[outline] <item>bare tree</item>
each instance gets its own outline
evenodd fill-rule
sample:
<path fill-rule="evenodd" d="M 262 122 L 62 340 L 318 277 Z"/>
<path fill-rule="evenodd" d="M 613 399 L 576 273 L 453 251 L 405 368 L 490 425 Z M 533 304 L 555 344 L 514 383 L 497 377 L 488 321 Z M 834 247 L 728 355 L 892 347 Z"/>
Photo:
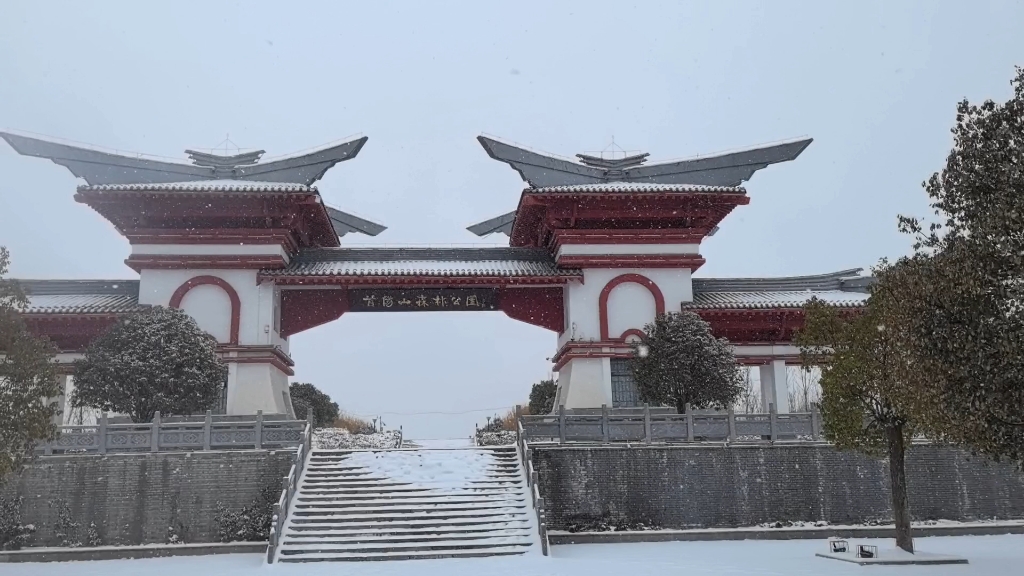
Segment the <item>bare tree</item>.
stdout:
<path fill-rule="evenodd" d="M 801 367 L 787 367 L 787 379 L 790 384 L 788 391 L 790 409 L 794 412 L 810 412 L 819 401 L 821 396 L 820 379 L 820 370 L 816 367 L 805 368 Z"/>
<path fill-rule="evenodd" d="M 761 412 L 761 407 L 760 388 L 758 383 L 753 380 L 752 370 L 748 367 L 742 367 L 743 378 L 742 385 L 742 391 L 738 399 L 735 407 L 736 411 L 747 414 Z"/>

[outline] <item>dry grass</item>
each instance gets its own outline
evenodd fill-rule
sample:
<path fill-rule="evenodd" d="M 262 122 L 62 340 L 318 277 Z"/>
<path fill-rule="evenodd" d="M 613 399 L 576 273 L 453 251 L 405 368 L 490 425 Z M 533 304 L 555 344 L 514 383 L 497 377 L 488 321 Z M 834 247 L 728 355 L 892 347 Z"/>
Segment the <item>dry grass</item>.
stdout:
<path fill-rule="evenodd" d="M 501 429 L 504 430 L 514 431 L 517 429 L 516 414 L 515 409 L 511 409 L 502 416 L 498 416 L 501 423 Z M 529 415 L 529 409 L 528 405 L 523 405 L 521 408 L 521 415 Z"/>
<path fill-rule="evenodd" d="M 374 429 L 372 422 L 343 412 L 333 422 L 332 427 L 344 429 L 353 434 L 359 434 L 372 433 Z"/>

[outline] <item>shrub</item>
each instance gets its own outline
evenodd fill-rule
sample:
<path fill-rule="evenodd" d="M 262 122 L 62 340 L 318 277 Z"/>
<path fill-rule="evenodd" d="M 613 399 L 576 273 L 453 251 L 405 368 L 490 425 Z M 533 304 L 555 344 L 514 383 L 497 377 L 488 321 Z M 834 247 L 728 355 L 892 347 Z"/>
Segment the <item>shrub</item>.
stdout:
<path fill-rule="evenodd" d="M 682 414 L 688 405 L 698 409 L 712 407 L 723 408 L 733 405 L 743 390 L 743 375 L 736 362 L 731 348 L 726 340 L 715 338 L 710 331 L 710 325 L 692 312 L 662 314 L 644 328 L 645 340 L 634 345 L 634 356 L 631 361 L 634 376 L 641 398 L 651 405 L 673 406 Z"/>
<path fill-rule="evenodd" d="M 35 525 L 22 523 L 22 498 L 6 498 L 0 497 L 0 550 L 16 550 L 26 545 L 31 538 L 35 531 Z"/>
<path fill-rule="evenodd" d="M 553 411 L 557 387 L 555 381 L 550 380 L 544 380 L 533 385 L 529 397 L 529 413 L 532 414 L 542 415 L 549 414 Z"/>
<path fill-rule="evenodd" d="M 237 511 L 229 511 L 218 501 L 215 521 L 218 526 L 218 537 L 223 542 L 257 542 L 269 540 L 269 535 L 273 512 L 273 506 L 278 500 L 281 490 L 279 486 L 268 485 L 262 488 L 251 504 Z"/>
<path fill-rule="evenodd" d="M 303 419 L 307 418 L 307 407 L 312 406 L 313 412 L 313 423 L 315 428 L 329 427 L 339 417 L 340 413 L 338 404 L 332 401 L 330 396 L 320 390 L 310 383 L 291 383 L 289 391 L 296 418 Z"/>
<path fill-rule="evenodd" d="M 69 505 L 64 499 L 57 499 L 49 502 L 49 508 L 55 508 L 57 512 L 57 516 L 54 526 L 54 535 L 60 542 L 60 546 L 68 548 L 73 548 L 82 546 L 79 532 L 81 524 L 73 519 Z"/>
<path fill-rule="evenodd" d="M 16 283 L 4 279 L 9 263 L 9 253 L 0 245 L 0 478 L 18 469 L 31 457 L 36 441 L 53 438 L 56 432 L 52 417 L 57 413 L 55 403 L 45 399 L 57 397 L 60 393 L 52 360 L 56 349 L 47 341 L 34 337 L 27 328 L 20 313 L 28 303 L 27 297 Z"/>
<path fill-rule="evenodd" d="M 180 310 L 160 307 L 154 307 L 120 318 L 116 324 L 89 347 L 84 358 L 76 364 L 73 405 L 93 407 L 130 416 L 134 422 L 150 422 L 158 410 L 163 414 L 191 415 L 211 408 L 217 400 L 226 377 L 226 367 L 218 358 L 215 341 L 199 327 L 193 318 Z"/>

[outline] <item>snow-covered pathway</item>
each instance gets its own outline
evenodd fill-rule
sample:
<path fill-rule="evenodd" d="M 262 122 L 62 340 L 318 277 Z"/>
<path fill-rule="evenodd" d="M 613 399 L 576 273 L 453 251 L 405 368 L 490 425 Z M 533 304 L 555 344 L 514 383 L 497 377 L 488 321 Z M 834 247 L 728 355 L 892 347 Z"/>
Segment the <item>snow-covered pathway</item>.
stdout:
<path fill-rule="evenodd" d="M 282 531 L 275 562 L 396 560 L 449 557 L 460 558 L 540 553 L 538 529 L 518 454 L 514 447 L 472 447 L 350 451 L 312 450 Z"/>
<path fill-rule="evenodd" d="M 684 574 L 688 576 L 799 576 L 806 575 L 935 576 L 1017 576 L 1024 565 L 1024 535 L 945 537 L 919 538 L 917 543 L 920 550 L 964 555 L 970 560 L 970 565 L 924 566 L 858 566 L 814 557 L 813 553 L 826 549 L 824 540 L 774 541 L 680 542 L 555 546 L 552 557 L 525 556 L 473 559 L 458 559 L 352 563 L 343 566 L 346 576 L 520 576 L 622 576 L 626 574 Z M 0 564 L 0 576 L 179 576 L 183 574 L 214 574 L 218 576 L 271 575 L 336 576 L 341 570 L 337 564 L 302 564 L 265 566 L 262 554 L 43 564 Z M 864 541 L 886 547 L 892 546 L 892 540 Z"/>

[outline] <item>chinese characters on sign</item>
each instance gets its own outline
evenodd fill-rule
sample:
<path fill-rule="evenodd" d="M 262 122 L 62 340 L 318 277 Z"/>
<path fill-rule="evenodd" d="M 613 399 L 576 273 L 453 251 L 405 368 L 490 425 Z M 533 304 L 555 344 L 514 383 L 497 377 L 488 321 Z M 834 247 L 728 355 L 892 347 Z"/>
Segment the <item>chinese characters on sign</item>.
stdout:
<path fill-rule="evenodd" d="M 348 291 L 349 306 L 351 311 L 453 311 L 476 310 L 497 310 L 496 289 L 424 289 L 352 289 Z"/>

